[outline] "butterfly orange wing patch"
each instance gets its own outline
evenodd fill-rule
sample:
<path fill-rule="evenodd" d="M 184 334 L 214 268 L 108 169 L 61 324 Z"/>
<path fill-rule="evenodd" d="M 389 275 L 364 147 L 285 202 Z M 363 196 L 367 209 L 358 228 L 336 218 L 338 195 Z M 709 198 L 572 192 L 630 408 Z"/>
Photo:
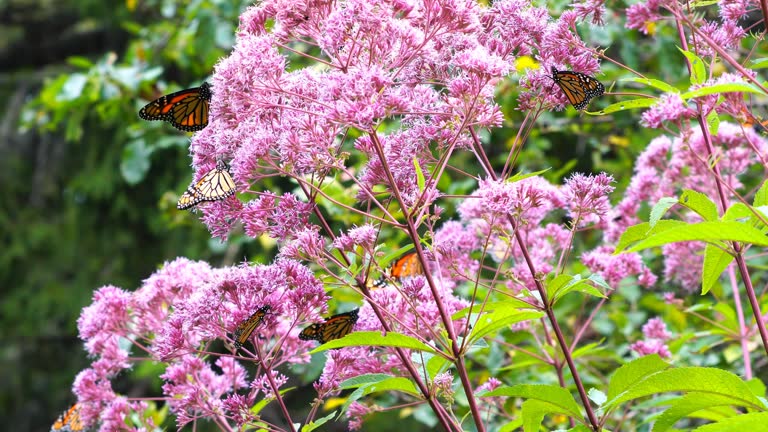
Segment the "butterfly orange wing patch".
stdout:
<path fill-rule="evenodd" d="M 208 125 L 209 108 L 212 92 L 208 83 L 204 82 L 200 87 L 192 88 L 165 95 L 149 103 L 138 112 L 141 119 L 152 121 L 159 120 L 168 122 L 179 130 L 190 132 L 197 131 L 204 129 Z"/>
<path fill-rule="evenodd" d="M 326 319 L 324 323 L 316 323 L 304 328 L 299 335 L 299 339 L 304 340 L 316 340 L 323 344 L 331 340 L 342 338 L 348 334 L 351 333 L 358 319 L 359 308 L 351 311 L 334 315 Z"/>
<path fill-rule="evenodd" d="M 263 321 L 265 316 L 272 309 L 268 304 L 260 308 L 255 312 L 246 320 L 237 327 L 234 333 L 234 346 L 236 350 L 242 347 L 248 340 L 253 332 Z"/>
<path fill-rule="evenodd" d="M 559 71 L 554 67 L 552 67 L 552 78 L 555 82 L 565 94 L 570 103 L 578 110 L 585 109 L 590 100 L 603 94 L 605 90 L 604 86 L 596 79 L 580 72 L 564 71 Z"/>
<path fill-rule="evenodd" d="M 80 417 L 80 405 L 76 403 L 71 407 L 56 420 L 51 429 L 51 432 L 80 432 L 85 430 L 84 426 Z"/>

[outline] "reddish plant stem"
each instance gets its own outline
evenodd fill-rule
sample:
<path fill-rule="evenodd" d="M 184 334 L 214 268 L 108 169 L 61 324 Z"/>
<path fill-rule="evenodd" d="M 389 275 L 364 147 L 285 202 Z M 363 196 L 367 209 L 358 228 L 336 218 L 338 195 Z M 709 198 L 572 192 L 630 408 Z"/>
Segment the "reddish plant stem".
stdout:
<path fill-rule="evenodd" d="M 455 427 L 442 406 L 431 396 L 428 388 L 421 379 L 418 372 L 411 362 L 410 359 L 401 348 L 395 348 L 396 353 L 414 380 L 419 389 L 436 414 L 440 422 L 447 431 L 451 431 Z M 313 205 L 313 211 L 326 232 L 331 238 L 335 238 L 332 230 L 317 205 Z M 369 303 L 380 321 L 384 330 L 387 332 L 391 331 L 382 313 L 374 301 Z M 364 281 L 358 279 L 358 285 L 366 299 L 370 299 L 370 293 Z M 351 265 L 345 253 L 340 254 L 347 266 Z M 301 187 L 307 197 L 311 196 L 305 188 L 303 183 L 299 181 Z"/>
<path fill-rule="evenodd" d="M 479 432 L 484 432 L 485 428 L 480 411 L 477 405 L 458 343 L 452 320 L 446 309 L 431 273 L 427 271 L 424 275 L 434 300 L 451 342 L 450 347 L 460 380 L 475 424 Z M 406 214 L 407 207 L 400 193 L 394 178 L 386 160 L 383 147 L 376 133 L 372 131 L 370 135 L 374 144 L 374 148 L 385 172 L 395 199 Z M 411 217 L 405 217 L 406 229 L 421 263 L 427 262 L 424 251 L 419 240 L 418 231 Z"/>
<path fill-rule="evenodd" d="M 762 313 L 750 278 L 748 269 L 745 262 L 741 245 L 737 242 L 732 242 L 732 246 L 734 251 L 734 255 L 745 290 L 750 303 L 755 320 L 757 328 L 760 334 L 766 354 L 768 354 L 768 332 L 762 318 Z M 706 120 L 703 113 L 701 102 L 697 102 L 697 120 L 704 140 L 707 153 L 707 160 L 714 160 L 714 147 Z M 715 183 L 722 212 L 724 213 L 728 206 L 728 200 L 725 194 L 720 171 L 719 166 L 715 161 L 710 167 L 714 174 Z M 682 48 L 688 52 L 688 46 L 681 20 L 679 18 L 675 20 Z M 707 41 L 713 49 L 719 53 L 722 49 L 718 47 L 716 43 L 701 32 L 695 32 Z M 692 66 L 687 58 L 684 58 L 690 74 L 692 71 Z M 693 25 L 691 25 L 692 31 L 696 31 Z M 737 65 L 739 63 L 731 59 Z"/>
<path fill-rule="evenodd" d="M 544 305 L 546 314 L 572 376 L 577 389 L 588 417 L 589 423 L 594 431 L 598 431 L 600 427 L 581 379 L 572 357 L 570 351 L 552 308 L 548 301 L 545 289 L 540 280 L 536 277 L 537 273 L 535 266 L 529 254 L 524 239 L 523 239 L 516 221 L 512 216 L 508 216 L 508 220 L 512 226 L 512 230 L 516 241 L 522 253 L 527 266 L 530 272 L 534 277 L 534 282 Z M 482 147 L 476 134 L 473 128 L 468 128 L 473 138 L 477 151 L 482 151 Z M 498 180 L 492 169 L 487 170 L 492 173 L 493 180 Z"/>
<path fill-rule="evenodd" d="M 268 380 L 276 401 L 277 401 L 279 406 L 291 432 L 296 432 L 293 421 L 281 395 L 280 395 L 278 387 L 273 378 L 271 373 L 272 369 L 271 367 L 267 367 L 262 358 L 262 354 L 258 345 L 255 345 L 257 353 L 259 357 L 259 363 L 261 363 L 264 373 Z"/>
<path fill-rule="evenodd" d="M 748 345 L 748 330 L 746 326 L 737 282 L 735 273 L 732 266 L 728 266 L 728 273 L 733 294 L 735 308 L 739 326 L 739 341 L 742 348 L 742 353 L 744 365 L 744 371 L 745 379 L 749 381 L 753 377 L 750 357 Z"/>

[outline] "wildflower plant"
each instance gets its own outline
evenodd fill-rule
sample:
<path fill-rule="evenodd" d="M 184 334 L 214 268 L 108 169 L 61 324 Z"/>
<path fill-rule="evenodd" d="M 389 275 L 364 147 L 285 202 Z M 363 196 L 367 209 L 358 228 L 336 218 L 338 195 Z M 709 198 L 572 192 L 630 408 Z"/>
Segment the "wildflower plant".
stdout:
<path fill-rule="evenodd" d="M 94 362 L 74 383 L 85 423 L 107 430 L 150 430 L 157 428 L 148 399 L 123 396 L 111 387 L 115 376 L 141 362 L 162 362 L 163 398 L 179 428 L 207 420 L 221 430 L 311 430 L 343 414 L 352 429 L 365 429 L 366 418 L 378 412 L 413 406 L 423 411 L 422 421 L 445 430 L 537 430 L 545 417 L 549 427 L 595 430 L 619 428 L 628 410 L 647 411 L 649 407 L 627 404 L 656 393 L 688 392 L 652 410 L 670 409 L 656 423 L 669 427 L 712 397 L 721 405 L 736 407 L 719 422 L 766 422 L 768 407 L 739 377 L 724 370 L 688 367 L 686 354 L 661 318 L 651 319 L 612 356 L 613 368 L 590 361 L 604 350 L 599 343 L 607 322 L 625 319 L 603 315 L 605 305 L 621 299 L 627 286 L 649 290 L 661 283 L 681 287 L 684 293 L 711 289 L 725 272 L 730 292 L 719 290 L 717 312 L 735 320 L 735 329 L 722 324 L 723 337 L 742 351 L 741 375 L 750 380 L 753 358 L 765 358 L 768 342 L 755 273 L 746 264 L 768 243 L 765 208 L 768 192 L 764 184 L 768 141 L 739 122 L 752 115 L 743 95 L 768 93 L 754 73 L 729 54 L 747 34 L 738 19 L 754 3 L 721 2 L 717 21 L 706 21 L 677 2 L 643 2 L 625 10 L 626 27 L 650 34 L 653 22 L 679 31 L 680 61 L 688 66 L 692 87 L 683 91 L 635 72 L 583 41 L 576 30 L 616 19 L 600 1 L 577 2 L 557 16 L 527 0 L 497 0 L 488 5 L 469 0 L 377 1 L 263 0 L 241 14 L 235 48 L 214 67 L 209 125 L 192 137 L 190 152 L 198 177 L 225 160 L 238 187 L 238 197 L 200 205 L 201 217 L 213 236 L 224 240 L 239 225 L 248 237 L 268 236 L 278 243 L 274 262 L 219 268 L 181 258 L 166 264 L 132 293 L 109 285 L 98 290 L 77 324 Z M 543 114 L 565 108 L 567 100 L 551 78 L 551 67 L 599 76 L 603 59 L 637 74 L 624 85 L 646 85 L 658 94 L 601 106 L 600 116 L 644 107 L 635 123 L 660 132 L 637 158 L 632 178 L 622 196 L 612 197 L 620 173 L 574 173 L 555 183 L 540 173 L 516 174 L 520 150 Z M 495 91 L 508 79 L 520 85 L 516 108 L 525 115 L 510 153 L 498 164 L 487 154 L 499 145 L 488 133 L 506 125 Z M 325 365 L 313 388 L 316 394 L 308 413 L 293 413 L 283 397 L 291 392 L 292 366 L 309 363 L 312 353 L 324 353 Z M 329 315 L 360 307 L 353 333 L 323 345 L 297 338 L 302 328 Z M 403 252 L 415 253 L 424 273 L 401 278 L 386 277 L 388 265 Z M 270 309 L 241 350 L 233 349 L 232 333 L 255 311 L 266 306 Z M 713 318 L 668 300 L 668 313 L 704 320 Z M 342 394 L 346 402 L 331 414 L 322 414 L 323 402 Z M 717 58 L 733 69 L 717 79 L 708 66 Z M 659 275 L 648 265 L 660 245 L 664 269 Z M 451 185 L 469 181 L 475 190 L 457 195 Z M 520 58 L 533 58 L 540 67 L 516 70 Z M 266 404 L 278 406 L 279 419 L 260 414 Z"/>

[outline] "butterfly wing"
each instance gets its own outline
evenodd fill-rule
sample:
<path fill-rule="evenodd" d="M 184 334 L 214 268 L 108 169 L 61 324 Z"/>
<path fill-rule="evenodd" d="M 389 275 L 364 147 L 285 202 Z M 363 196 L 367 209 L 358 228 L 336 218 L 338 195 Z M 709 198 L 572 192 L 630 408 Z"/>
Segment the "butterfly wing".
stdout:
<path fill-rule="evenodd" d="M 51 432 L 79 432 L 85 429 L 80 417 L 80 405 L 76 403 L 58 418 L 51 428 Z"/>
<path fill-rule="evenodd" d="M 215 201 L 224 199 L 234 194 L 236 190 L 236 186 L 225 164 L 220 162 L 217 167 L 205 174 L 197 183 L 189 186 L 179 199 L 177 203 L 177 209 L 184 210 L 190 208 L 204 201 Z"/>
<path fill-rule="evenodd" d="M 358 319 L 358 308 L 352 311 L 335 315 L 327 319 L 322 328 L 320 334 L 320 343 L 326 343 L 329 341 L 341 338 L 345 336 L 351 332 Z"/>
<path fill-rule="evenodd" d="M 580 72 L 564 71 L 559 71 L 553 67 L 552 70 L 552 78 L 558 85 L 565 94 L 570 103 L 578 110 L 585 109 L 590 100 L 603 94 L 605 90 L 604 86 L 598 80 Z"/>
<path fill-rule="evenodd" d="M 424 274 L 424 270 L 416 252 L 412 252 L 401 257 L 394 263 L 390 271 L 390 275 L 394 278 L 398 279 L 402 279 L 407 277 L 411 277 Z"/>
<path fill-rule="evenodd" d="M 323 328 L 323 324 L 315 323 L 305 328 L 301 331 L 299 335 L 299 339 L 307 341 L 310 340 L 320 340 L 321 331 Z"/>
<path fill-rule="evenodd" d="M 264 318 L 271 308 L 269 305 L 265 305 L 252 314 L 249 318 L 238 326 L 235 331 L 234 336 L 235 341 L 234 346 L 236 350 L 242 347 L 248 340 L 255 329 L 263 322 Z"/>
<path fill-rule="evenodd" d="M 189 132 L 202 130 L 208 125 L 209 104 L 212 96 L 209 83 L 204 83 L 199 87 L 183 90 L 163 96 L 149 103 L 139 111 L 139 116 L 143 119 L 152 121 L 157 120 L 167 121 L 178 129 Z"/>
<path fill-rule="evenodd" d="M 323 344 L 331 340 L 338 339 L 350 333 L 354 327 L 358 319 L 358 314 L 359 308 L 351 311 L 331 316 L 323 323 L 315 323 L 302 330 L 299 335 L 299 339 L 304 340 L 316 340 Z"/>

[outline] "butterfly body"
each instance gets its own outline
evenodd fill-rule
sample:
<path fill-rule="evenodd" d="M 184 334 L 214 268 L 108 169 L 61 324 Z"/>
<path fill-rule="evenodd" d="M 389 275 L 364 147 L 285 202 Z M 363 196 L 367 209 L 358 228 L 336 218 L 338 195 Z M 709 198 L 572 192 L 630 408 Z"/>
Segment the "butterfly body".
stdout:
<path fill-rule="evenodd" d="M 177 207 L 180 210 L 185 210 L 205 201 L 215 201 L 224 199 L 234 194 L 236 190 L 236 186 L 224 162 L 219 161 L 214 169 L 205 174 L 198 182 L 191 184 L 178 200 Z"/>
<path fill-rule="evenodd" d="M 342 338 L 351 332 L 358 319 L 359 308 L 351 311 L 334 315 L 326 319 L 324 323 L 315 323 L 303 329 L 299 336 L 299 340 L 316 340 L 323 344 L 331 340 Z"/>
<path fill-rule="evenodd" d="M 263 321 L 265 316 L 272 309 L 268 304 L 260 308 L 236 328 L 233 339 L 235 340 L 234 346 L 236 350 L 242 347 L 248 340 L 253 332 Z"/>
<path fill-rule="evenodd" d="M 554 67 L 552 67 L 552 78 L 555 82 L 565 94 L 571 104 L 578 110 L 585 109 L 590 100 L 603 94 L 606 88 L 596 79 L 580 72 L 564 71 L 559 71 Z"/>
<path fill-rule="evenodd" d="M 64 413 L 56 420 L 51 429 L 51 432 L 80 432 L 85 430 L 85 428 L 80 417 L 80 405 L 76 402 Z"/>
<path fill-rule="evenodd" d="M 186 89 L 160 97 L 143 107 L 139 112 L 140 118 L 151 121 L 159 120 L 168 122 L 179 130 L 190 132 L 198 131 L 203 129 L 208 125 L 209 106 L 212 95 L 209 84 L 205 82 L 199 87 Z"/>

